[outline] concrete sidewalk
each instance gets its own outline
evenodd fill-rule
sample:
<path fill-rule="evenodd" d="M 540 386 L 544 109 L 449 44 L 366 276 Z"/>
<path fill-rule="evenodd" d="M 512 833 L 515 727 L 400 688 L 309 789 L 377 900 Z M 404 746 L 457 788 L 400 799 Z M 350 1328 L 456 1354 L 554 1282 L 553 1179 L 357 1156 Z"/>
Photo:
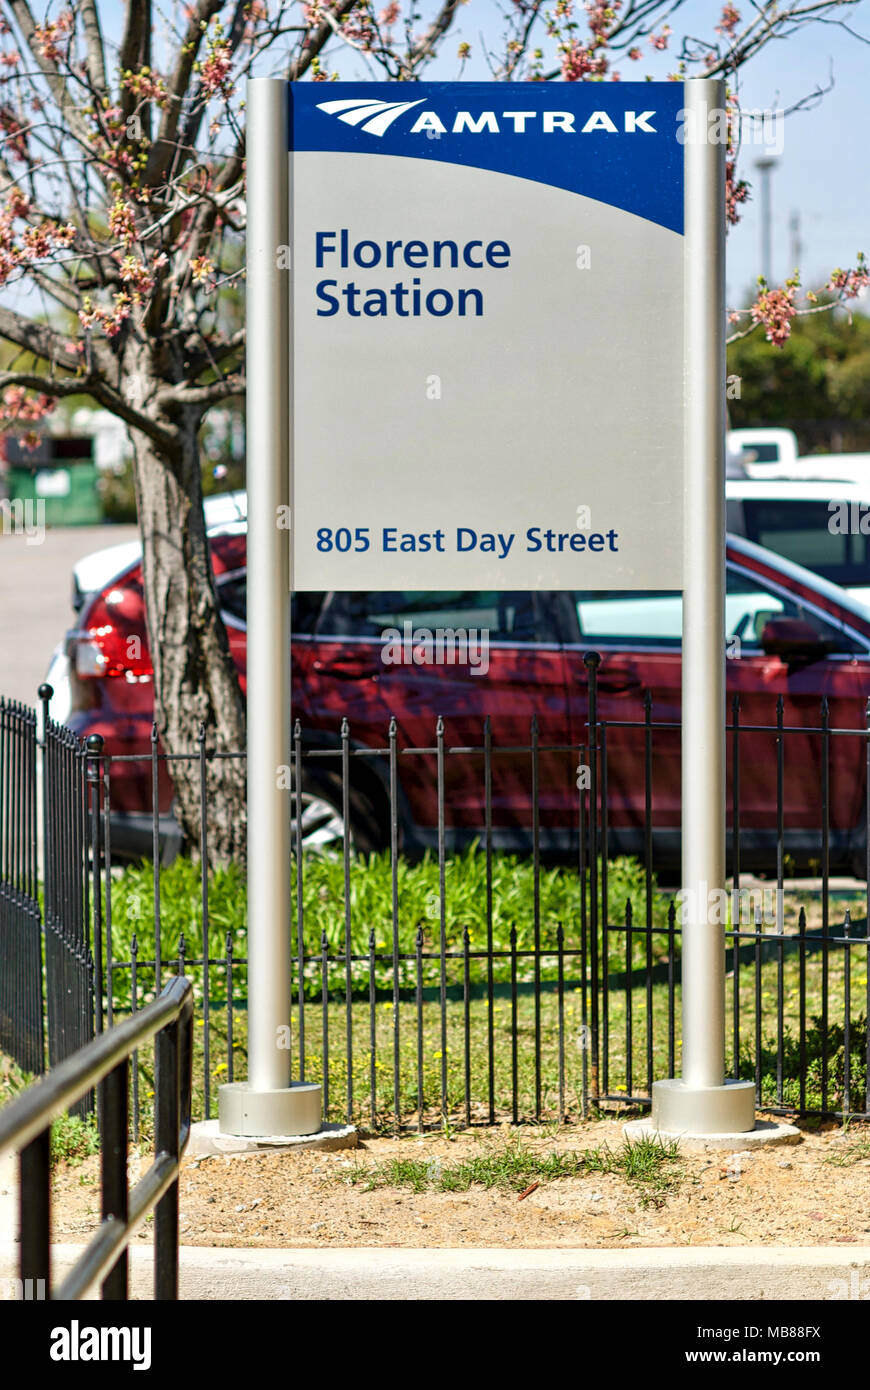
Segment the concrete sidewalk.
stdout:
<path fill-rule="evenodd" d="M 191 1300 L 352 1301 L 571 1300 L 612 1301 L 679 1300 L 792 1301 L 870 1300 L 870 1247 L 831 1247 L 806 1248 L 671 1248 L 624 1250 L 381 1249 L 226 1249 L 181 1247 L 181 1298 Z M 152 1248 L 138 1245 L 131 1250 L 131 1297 L 151 1298 Z M 6 1240 L 0 1246 L 0 1298 L 9 1298 L 18 1250 Z M 81 1246 L 54 1246 L 54 1280 L 81 1254 Z"/>

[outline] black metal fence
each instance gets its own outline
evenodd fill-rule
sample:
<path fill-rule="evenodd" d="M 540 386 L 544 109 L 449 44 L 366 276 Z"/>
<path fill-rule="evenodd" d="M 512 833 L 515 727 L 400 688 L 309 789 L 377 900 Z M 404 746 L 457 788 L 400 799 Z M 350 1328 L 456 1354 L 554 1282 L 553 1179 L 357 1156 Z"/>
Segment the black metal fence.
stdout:
<path fill-rule="evenodd" d="M 291 1026 L 286 1040 L 294 1075 L 323 1083 L 325 1116 L 394 1129 L 576 1117 L 597 1109 L 648 1106 L 653 1080 L 680 1072 L 681 904 L 673 889 L 680 814 L 668 801 L 680 739 L 676 721 L 656 719 L 649 699 L 639 720 L 602 718 L 595 659 L 590 659 L 587 740 L 556 745 L 542 742 L 534 719 L 522 744 L 501 742 L 486 719 L 476 740 L 453 742 L 446 722 L 434 719 L 430 745 L 404 747 L 393 719 L 380 740 L 358 740 L 346 720 L 330 741 L 295 727 L 291 798 L 294 826 Z M 769 721 L 750 720 L 736 699 L 728 722 L 730 886 L 725 906 L 728 1074 L 755 1079 L 759 1107 L 780 1113 L 869 1118 L 867 826 L 870 822 L 869 729 L 837 727 L 824 700 L 814 721 L 788 721 L 783 701 L 770 700 Z M 170 765 L 154 740 L 143 756 L 113 756 L 47 722 L 44 768 L 47 999 L 50 1037 L 111 1023 L 157 996 L 167 969 L 192 977 L 196 1010 L 194 1106 L 198 1117 L 214 1116 L 219 1084 L 244 1078 L 247 1013 L 244 873 L 207 869 L 209 751 L 205 730 L 187 760 L 200 769 L 199 857 L 161 864 L 166 822 L 155 794 L 150 805 L 151 863 L 137 869 L 118 863 L 119 787 L 153 795 Z M 348 834 L 324 854 L 306 850 L 308 769 L 316 786 L 334 785 L 336 819 L 352 829 L 360 788 L 382 787 L 383 853 L 370 860 L 355 854 Z M 408 787 L 428 786 L 428 857 L 406 854 Z M 147 1047 L 133 1059 L 132 1098 L 136 1125 L 152 1122 L 153 1065 Z M 511 835 L 522 852 L 506 859 L 499 837 L 506 815 L 498 800 L 504 758 L 512 769 Z M 564 781 L 557 852 L 548 797 L 554 766 Z M 76 987 L 53 993 L 52 954 L 74 975 Z M 472 786 L 480 825 L 455 830 Z M 813 876 L 789 882 L 791 855 Z M 834 870 L 863 865 L 864 873 L 842 882 Z"/>
<path fill-rule="evenodd" d="M 193 1011 L 190 981 L 178 977 L 167 984 L 161 995 L 138 1014 L 79 1049 L 5 1107 L 0 1117 L 0 1156 L 10 1150 L 18 1153 L 20 1230 L 19 1275 L 22 1296 L 50 1297 L 61 1301 L 84 1299 L 97 1284 L 105 1300 L 128 1299 L 128 1244 L 150 1212 L 154 1213 L 154 1297 L 165 1301 L 178 1298 L 178 1175 L 191 1124 L 192 1031 Z M 50 1152 L 51 1122 L 66 1110 L 71 1110 L 98 1085 L 100 1090 L 101 1224 L 57 1289 L 52 1289 L 51 1252 Z M 132 1190 L 129 1186 L 128 1157 L 129 1126 L 128 1077 L 131 1054 L 153 1040 L 155 1045 L 155 1134 L 153 1163 Z"/>
<path fill-rule="evenodd" d="M 89 816 L 100 815 L 96 801 L 89 807 L 89 774 L 93 776 L 82 745 L 72 732 L 48 718 L 44 699 L 42 748 L 43 864 L 46 1012 L 49 1064 L 52 1068 L 84 1046 L 102 1026 L 102 1010 L 95 1010 L 95 994 L 102 994 L 101 902 L 98 891 L 91 900 L 91 884 L 100 861 L 92 854 L 97 826 L 89 824 Z M 85 1094 L 78 1103 L 75 1112 L 84 1115 L 92 1109 L 92 1096 Z"/>
<path fill-rule="evenodd" d="M 0 699 L 0 1048 L 28 1072 L 42 1072 L 44 1064 L 42 947 L 37 881 L 36 721 L 34 712 L 17 703 Z"/>

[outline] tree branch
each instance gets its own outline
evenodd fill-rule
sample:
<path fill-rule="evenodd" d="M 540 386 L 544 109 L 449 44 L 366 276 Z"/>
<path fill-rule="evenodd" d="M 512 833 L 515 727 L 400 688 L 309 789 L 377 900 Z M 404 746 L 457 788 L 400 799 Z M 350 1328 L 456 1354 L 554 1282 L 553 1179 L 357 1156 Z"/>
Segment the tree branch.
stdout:
<path fill-rule="evenodd" d="M 309 69 L 314 58 L 316 58 L 333 35 L 333 26 L 331 22 L 324 21 L 311 30 L 304 43 L 304 47 L 298 57 L 291 63 L 287 73 L 287 79 L 293 81 L 298 80 Z M 341 20 L 357 5 L 357 0 L 339 0 L 338 4 L 331 10 L 332 20 Z"/>
<path fill-rule="evenodd" d="M 407 55 L 408 72 L 412 74 L 423 61 L 431 56 L 437 44 L 450 27 L 463 0 L 444 0 L 443 6 L 427 31 L 409 51 Z"/>
<path fill-rule="evenodd" d="M 176 139 L 185 95 L 188 91 L 192 73 L 208 23 L 222 8 L 223 0 L 200 0 L 191 10 L 185 38 L 178 51 L 175 68 L 167 86 L 167 98 L 156 140 L 150 154 L 146 171 L 146 182 L 152 185 L 161 180 L 177 152 Z"/>
<path fill-rule="evenodd" d="M 81 10 L 87 48 L 87 68 L 90 81 L 96 92 L 103 96 L 108 94 L 106 77 L 104 48 L 99 16 L 95 0 L 81 0 Z M 131 10 L 137 8 L 135 3 L 130 6 Z"/>
<path fill-rule="evenodd" d="M 47 325 L 35 321 L 8 308 L 0 306 L 0 337 L 46 361 L 60 365 L 74 372 L 81 369 L 81 358 L 67 349 L 63 338 Z"/>
<path fill-rule="evenodd" d="M 211 383 L 197 386 L 178 385 L 159 389 L 154 396 L 154 403 L 159 408 L 165 408 L 172 405 L 206 405 L 244 392 L 246 385 L 244 374 L 235 373 Z"/>

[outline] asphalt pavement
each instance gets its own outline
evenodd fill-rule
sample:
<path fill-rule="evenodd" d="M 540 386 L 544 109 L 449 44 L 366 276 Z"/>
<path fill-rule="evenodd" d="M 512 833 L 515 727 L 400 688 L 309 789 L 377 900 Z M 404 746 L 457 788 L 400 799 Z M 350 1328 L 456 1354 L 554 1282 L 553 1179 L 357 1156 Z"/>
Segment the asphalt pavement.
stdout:
<path fill-rule="evenodd" d="M 104 525 L 87 527 L 51 528 L 41 538 L 7 534 L 0 526 L 0 695 L 35 705 L 37 688 L 46 675 L 53 650 L 75 619 L 71 603 L 71 577 L 73 565 L 87 554 L 138 537 L 137 527 Z"/>

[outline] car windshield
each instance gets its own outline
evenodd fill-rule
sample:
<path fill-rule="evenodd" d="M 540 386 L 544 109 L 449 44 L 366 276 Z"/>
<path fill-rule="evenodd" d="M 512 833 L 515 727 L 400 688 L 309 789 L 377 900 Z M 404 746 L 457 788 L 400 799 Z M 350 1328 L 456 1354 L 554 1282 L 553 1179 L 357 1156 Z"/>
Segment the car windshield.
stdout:
<path fill-rule="evenodd" d="M 870 586 L 870 510 L 857 504 L 830 502 L 822 500 L 783 500 L 746 498 L 743 502 L 746 537 L 841 586 Z M 867 530 L 861 531 L 862 519 Z"/>

